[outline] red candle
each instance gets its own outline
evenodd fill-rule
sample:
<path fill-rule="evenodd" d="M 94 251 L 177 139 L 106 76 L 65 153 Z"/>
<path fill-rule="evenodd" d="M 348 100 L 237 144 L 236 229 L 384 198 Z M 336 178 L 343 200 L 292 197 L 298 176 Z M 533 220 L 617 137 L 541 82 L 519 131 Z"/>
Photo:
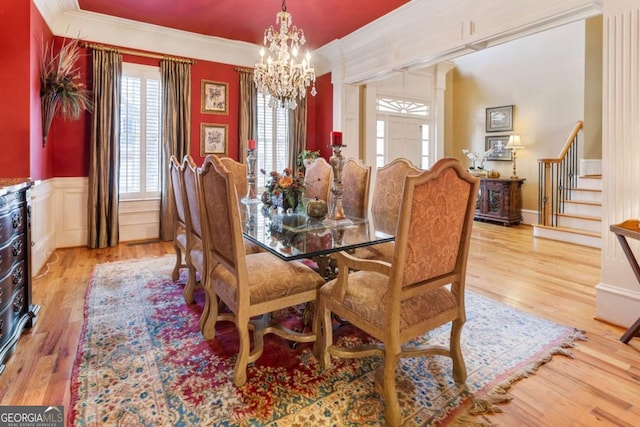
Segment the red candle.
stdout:
<path fill-rule="evenodd" d="M 331 131 L 331 145 L 340 146 L 342 146 L 342 132 L 336 131 Z"/>
<path fill-rule="evenodd" d="M 255 150 L 256 148 L 256 144 L 255 140 L 251 139 L 252 140 L 248 140 L 248 149 L 251 150 Z"/>

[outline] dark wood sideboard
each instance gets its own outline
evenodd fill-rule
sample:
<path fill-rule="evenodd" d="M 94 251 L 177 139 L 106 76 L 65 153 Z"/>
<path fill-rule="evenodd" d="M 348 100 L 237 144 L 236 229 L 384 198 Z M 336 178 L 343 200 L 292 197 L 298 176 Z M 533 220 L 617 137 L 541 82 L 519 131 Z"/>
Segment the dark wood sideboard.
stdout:
<path fill-rule="evenodd" d="M 31 248 L 30 199 L 30 189 L 33 183 L 27 179 L 0 179 L 0 374 L 4 369 L 4 364 L 6 360 L 13 352 L 24 329 L 31 327 L 40 307 L 32 304 Z"/>
<path fill-rule="evenodd" d="M 522 208 L 522 202 L 521 187 L 526 179 L 481 178 L 478 198 L 476 204 L 475 219 L 501 223 L 505 225 L 519 224 L 522 220 L 521 210 Z"/>

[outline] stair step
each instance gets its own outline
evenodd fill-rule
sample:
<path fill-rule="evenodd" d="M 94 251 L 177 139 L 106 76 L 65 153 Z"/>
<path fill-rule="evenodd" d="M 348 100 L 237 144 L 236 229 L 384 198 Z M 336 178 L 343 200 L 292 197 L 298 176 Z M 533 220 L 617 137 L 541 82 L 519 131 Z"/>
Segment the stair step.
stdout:
<path fill-rule="evenodd" d="M 555 230 L 567 233 L 578 234 L 594 237 L 601 237 L 601 233 L 592 231 L 574 228 L 570 227 L 554 226 L 548 226 L 540 224 L 535 224 L 534 226 L 542 229 Z"/>
<path fill-rule="evenodd" d="M 589 221 L 601 221 L 601 217 L 589 215 L 582 214 L 568 213 L 560 213 L 559 212 L 558 217 L 571 218 L 579 219 Z"/>
<path fill-rule="evenodd" d="M 569 201 L 565 201 L 564 206 L 564 214 L 571 215 L 585 215 L 597 217 L 601 218 L 602 214 L 602 205 L 600 202 L 592 201 L 581 201 L 571 200 Z"/>
<path fill-rule="evenodd" d="M 602 242 L 601 233 L 569 227 L 562 227 L 560 226 L 554 227 L 537 224 L 533 225 L 534 231 L 534 237 L 565 242 L 585 246 L 597 248 L 601 248 Z"/>

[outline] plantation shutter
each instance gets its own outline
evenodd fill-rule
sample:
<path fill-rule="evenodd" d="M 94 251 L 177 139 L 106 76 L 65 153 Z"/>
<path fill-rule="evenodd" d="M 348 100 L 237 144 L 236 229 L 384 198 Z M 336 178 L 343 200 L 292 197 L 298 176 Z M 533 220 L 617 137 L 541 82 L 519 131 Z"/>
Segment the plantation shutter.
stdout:
<path fill-rule="evenodd" d="M 139 199 L 160 198 L 160 155 L 161 121 L 161 82 L 158 68 L 124 63 L 121 90 L 120 121 L 120 186 L 119 191 L 121 199 Z"/>
<path fill-rule="evenodd" d="M 288 165 L 289 135 L 289 110 L 285 108 L 270 108 L 268 96 L 257 95 L 257 118 L 258 122 L 257 137 L 257 148 L 258 152 L 257 159 L 257 170 L 264 170 L 267 174 L 258 173 L 257 178 L 258 187 L 265 187 L 265 182 L 269 180 L 269 173 L 274 170 L 282 173 L 283 169 L 287 167 L 294 167 L 295 165 Z"/>

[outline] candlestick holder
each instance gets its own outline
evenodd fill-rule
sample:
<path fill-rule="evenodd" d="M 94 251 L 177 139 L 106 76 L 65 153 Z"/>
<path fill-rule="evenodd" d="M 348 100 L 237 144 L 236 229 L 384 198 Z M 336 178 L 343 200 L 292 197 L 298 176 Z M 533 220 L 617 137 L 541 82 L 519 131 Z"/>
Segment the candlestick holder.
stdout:
<path fill-rule="evenodd" d="M 342 196 L 344 191 L 344 187 L 342 181 L 342 174 L 344 163 L 344 158 L 341 153 L 342 148 L 346 148 L 346 145 L 339 145 L 333 144 L 329 146 L 333 149 L 333 154 L 330 158 L 329 163 L 331 164 L 333 172 L 333 181 L 331 189 L 331 192 L 333 196 L 331 203 L 328 218 L 324 221 L 331 224 L 346 225 L 352 224 L 352 221 L 346 218 L 342 203 Z"/>
<path fill-rule="evenodd" d="M 247 181 L 248 187 L 246 196 L 242 198 L 241 202 L 247 204 L 251 204 L 258 203 L 262 200 L 256 196 L 256 180 L 255 169 L 257 156 L 255 150 L 249 149 L 247 151 Z"/>

